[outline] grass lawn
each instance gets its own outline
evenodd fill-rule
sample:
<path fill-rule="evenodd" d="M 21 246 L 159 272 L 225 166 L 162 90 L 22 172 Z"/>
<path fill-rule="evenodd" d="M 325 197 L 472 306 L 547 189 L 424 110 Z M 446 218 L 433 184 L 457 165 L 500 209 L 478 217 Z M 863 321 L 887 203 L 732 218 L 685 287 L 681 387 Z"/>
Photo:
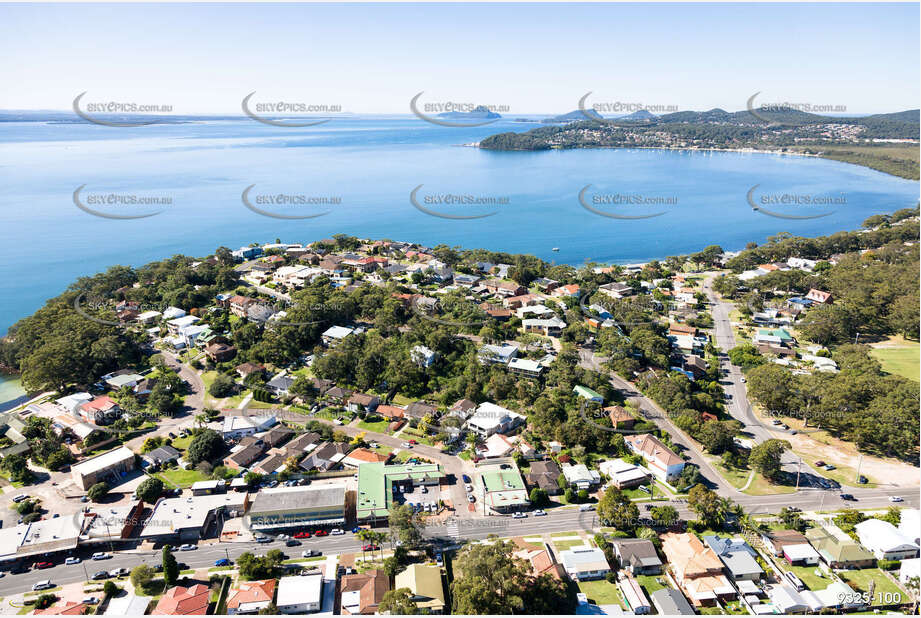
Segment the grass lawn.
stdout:
<path fill-rule="evenodd" d="M 896 374 L 917 382 L 919 378 L 919 366 L 921 366 L 921 346 L 917 343 L 906 342 L 906 346 L 886 346 L 876 347 L 871 350 L 870 354 L 880 362 L 884 371 L 891 374 Z"/>
<path fill-rule="evenodd" d="M 616 585 L 608 582 L 603 580 L 585 581 L 577 583 L 580 591 L 587 595 L 589 601 L 597 605 L 609 605 L 616 604 L 625 608 L 620 592 Z"/>
<path fill-rule="evenodd" d="M 185 488 L 190 487 L 193 483 L 204 480 L 208 480 L 208 478 L 200 472 L 196 470 L 170 469 L 171 470 L 162 471 L 154 475 L 162 480 L 166 484 L 175 487 Z"/>
<path fill-rule="evenodd" d="M 742 470 L 727 467 L 720 462 L 712 461 L 713 464 L 723 478 L 727 480 L 734 487 L 739 489 L 745 485 L 750 475 L 750 470 Z M 752 481 L 754 484 L 757 479 Z"/>
<path fill-rule="evenodd" d="M 893 582 L 878 568 L 842 571 L 838 573 L 844 581 L 857 591 L 868 594 L 871 580 L 876 582 L 874 596 L 871 605 L 887 605 L 893 602 L 906 601 L 910 598 L 908 594 Z"/>
<path fill-rule="evenodd" d="M 374 422 L 358 421 L 357 427 L 363 430 L 378 433 L 383 433 L 387 435 L 390 422 L 386 420 L 382 420 Z"/>
<path fill-rule="evenodd" d="M 584 546 L 591 543 L 580 538 L 581 539 L 567 540 L 560 540 L 554 539 L 552 542 L 557 551 L 564 551 L 570 549 L 574 547 Z"/>
<path fill-rule="evenodd" d="M 656 581 L 661 578 L 664 583 L 662 576 L 638 575 L 635 578 L 642 587 L 648 596 L 660 589 L 669 587 Z"/>
<path fill-rule="evenodd" d="M 415 401 L 401 394 L 397 394 L 392 398 L 391 404 L 397 406 L 402 406 L 404 407 Z"/>
<path fill-rule="evenodd" d="M 190 435 L 184 438 L 179 437 L 172 440 L 172 446 L 178 450 L 183 451 L 187 450 L 193 438 L 194 437 Z"/>
<path fill-rule="evenodd" d="M 821 572 L 817 566 L 794 566 L 784 565 L 786 569 L 790 571 L 798 577 L 809 589 L 814 591 L 818 590 L 822 590 L 828 587 L 832 583 L 831 579 L 820 575 L 816 575 L 816 571 Z"/>
<path fill-rule="evenodd" d="M 767 495 L 776 494 L 795 493 L 795 487 L 786 485 L 777 485 L 772 483 L 760 474 L 757 473 L 750 486 L 743 493 L 750 495 Z"/>

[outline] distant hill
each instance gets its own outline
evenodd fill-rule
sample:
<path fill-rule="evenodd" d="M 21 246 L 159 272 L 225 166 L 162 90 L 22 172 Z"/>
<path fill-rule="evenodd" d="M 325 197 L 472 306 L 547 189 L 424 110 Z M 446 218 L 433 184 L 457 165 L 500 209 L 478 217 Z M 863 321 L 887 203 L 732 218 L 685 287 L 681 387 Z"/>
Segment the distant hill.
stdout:
<path fill-rule="evenodd" d="M 560 123 L 584 121 L 589 119 L 596 120 L 603 120 L 602 116 L 592 109 L 588 109 L 583 112 L 582 110 L 577 110 L 564 114 L 544 119 L 540 122 L 547 123 Z"/>
<path fill-rule="evenodd" d="M 492 119 L 498 119 L 503 117 L 499 114 L 491 111 L 485 106 L 479 106 L 469 112 L 464 112 L 456 111 L 439 113 L 436 117 L 450 119 L 469 119 L 473 120 Z"/>
<path fill-rule="evenodd" d="M 659 117 L 646 110 L 642 109 L 625 116 L 621 117 L 616 120 L 620 121 L 650 121 L 657 120 Z"/>

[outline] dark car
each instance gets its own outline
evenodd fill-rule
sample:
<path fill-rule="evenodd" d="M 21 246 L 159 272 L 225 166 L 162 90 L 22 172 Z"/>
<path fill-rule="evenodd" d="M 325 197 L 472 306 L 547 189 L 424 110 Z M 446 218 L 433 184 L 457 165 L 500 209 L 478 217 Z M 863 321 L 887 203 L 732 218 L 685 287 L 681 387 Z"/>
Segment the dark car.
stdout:
<path fill-rule="evenodd" d="M 293 539 L 288 539 L 285 544 L 288 547 L 292 547 L 301 545 L 301 542 L 296 539 L 291 538 Z"/>
<path fill-rule="evenodd" d="M 469 476 L 465 474 L 463 474 L 462 477 L 464 483 L 471 483 L 471 480 Z"/>
<path fill-rule="evenodd" d="M 95 573 L 94 573 L 92 577 L 92 579 L 97 580 L 108 579 L 110 575 L 107 571 L 99 571 Z"/>
<path fill-rule="evenodd" d="M 839 495 L 842 500 L 852 501 L 856 501 L 856 499 L 852 494 L 848 493 L 843 493 Z"/>

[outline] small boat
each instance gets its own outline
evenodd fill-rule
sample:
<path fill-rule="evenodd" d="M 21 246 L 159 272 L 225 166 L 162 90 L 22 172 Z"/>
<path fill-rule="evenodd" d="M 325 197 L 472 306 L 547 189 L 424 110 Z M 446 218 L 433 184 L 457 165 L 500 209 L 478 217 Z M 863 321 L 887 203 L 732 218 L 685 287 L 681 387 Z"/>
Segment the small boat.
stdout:
<path fill-rule="evenodd" d="M 552 250 L 554 252 L 558 252 L 560 251 L 559 247 L 553 247 Z"/>

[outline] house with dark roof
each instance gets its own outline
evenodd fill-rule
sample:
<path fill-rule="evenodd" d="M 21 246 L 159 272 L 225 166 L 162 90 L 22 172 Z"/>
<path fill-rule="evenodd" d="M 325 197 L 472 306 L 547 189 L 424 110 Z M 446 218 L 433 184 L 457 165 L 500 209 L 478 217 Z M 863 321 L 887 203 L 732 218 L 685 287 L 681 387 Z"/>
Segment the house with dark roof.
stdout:
<path fill-rule="evenodd" d="M 307 471 L 314 470 L 324 472 L 332 469 L 339 465 L 351 448 L 347 444 L 334 442 L 327 442 L 318 447 L 300 462 L 299 467 Z"/>
<path fill-rule="evenodd" d="M 426 416 L 437 418 L 438 413 L 437 408 L 423 401 L 417 401 L 408 405 L 405 411 L 405 416 L 414 419 L 421 420 Z"/>
<path fill-rule="evenodd" d="M 268 448 L 276 447 L 284 443 L 295 435 L 295 432 L 289 428 L 283 425 L 279 425 L 271 429 L 261 436 L 261 438 Z"/>
<path fill-rule="evenodd" d="M 549 495 L 557 495 L 563 492 L 559 485 L 558 480 L 562 472 L 557 463 L 551 459 L 531 462 L 530 470 L 526 477 L 529 485 L 535 487 L 542 489 Z"/>
<path fill-rule="evenodd" d="M 613 550 L 621 568 L 629 570 L 635 575 L 654 575 L 662 572 L 662 562 L 653 543 L 647 539 L 629 538 L 613 540 Z"/>
<path fill-rule="evenodd" d="M 309 451 L 313 447 L 323 442 L 320 434 L 313 432 L 308 432 L 297 436 L 284 446 L 284 453 L 286 457 L 290 457 L 294 456 L 299 458 Z"/>
<path fill-rule="evenodd" d="M 254 462 L 263 455 L 267 448 L 265 444 L 262 440 L 249 436 L 242 439 L 235 449 L 229 455 L 224 458 L 223 462 L 225 466 L 234 469 L 248 468 Z"/>
<path fill-rule="evenodd" d="M 181 452 L 169 445 L 164 445 L 150 451 L 147 453 L 140 455 L 142 459 L 152 465 L 162 465 L 166 463 L 171 463 L 177 461 L 181 456 Z"/>

